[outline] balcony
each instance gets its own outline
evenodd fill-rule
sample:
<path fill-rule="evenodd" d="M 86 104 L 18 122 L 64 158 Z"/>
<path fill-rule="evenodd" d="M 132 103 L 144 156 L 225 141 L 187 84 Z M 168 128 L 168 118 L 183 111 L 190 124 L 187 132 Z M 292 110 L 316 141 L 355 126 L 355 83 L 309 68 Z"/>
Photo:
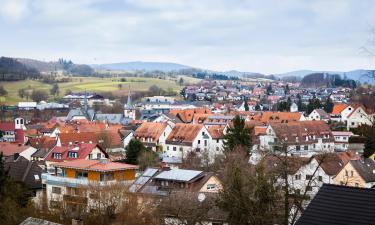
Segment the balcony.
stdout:
<path fill-rule="evenodd" d="M 78 204 L 87 205 L 88 199 L 86 197 L 70 195 L 63 195 L 63 200 L 67 203 L 74 204 Z"/>
<path fill-rule="evenodd" d="M 80 179 L 64 177 L 54 175 L 46 173 L 43 173 L 41 177 L 42 177 L 42 183 L 45 184 L 55 185 L 60 186 L 73 187 L 73 188 L 81 186 L 86 186 L 90 184 L 103 186 L 117 184 L 129 184 L 133 181 L 119 181 L 115 180 L 107 181 L 102 181 L 98 182 L 94 181 L 90 181 L 87 179 Z"/>

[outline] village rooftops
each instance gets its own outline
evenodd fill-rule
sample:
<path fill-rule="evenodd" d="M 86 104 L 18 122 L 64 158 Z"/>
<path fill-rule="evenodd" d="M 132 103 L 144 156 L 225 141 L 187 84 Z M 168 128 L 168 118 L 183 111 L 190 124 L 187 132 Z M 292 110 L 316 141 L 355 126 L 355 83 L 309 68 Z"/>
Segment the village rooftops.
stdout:
<path fill-rule="evenodd" d="M 174 128 L 173 128 L 166 141 L 167 144 L 171 143 L 175 143 L 192 144 L 192 143 L 199 133 L 203 127 L 203 125 L 201 124 L 188 124 L 178 123 L 180 124 L 176 124 Z"/>
<path fill-rule="evenodd" d="M 134 135 L 137 138 L 151 138 L 153 142 L 156 142 L 163 133 L 166 127 L 168 126 L 167 123 L 151 122 L 143 122 L 140 127 L 137 128 Z"/>
<path fill-rule="evenodd" d="M 53 165 L 59 168 L 74 169 L 90 171 L 108 172 L 117 171 L 130 170 L 134 170 L 138 169 L 138 166 L 127 164 L 115 162 L 110 162 L 106 159 L 96 160 L 92 160 L 78 159 L 80 160 L 68 161 L 69 162 L 54 163 Z"/>
<path fill-rule="evenodd" d="M 2 152 L 4 156 L 11 156 L 15 154 L 19 154 L 23 152 L 25 150 L 31 147 L 29 146 L 27 146 L 16 143 L 2 142 L 0 142 L 0 152 Z"/>

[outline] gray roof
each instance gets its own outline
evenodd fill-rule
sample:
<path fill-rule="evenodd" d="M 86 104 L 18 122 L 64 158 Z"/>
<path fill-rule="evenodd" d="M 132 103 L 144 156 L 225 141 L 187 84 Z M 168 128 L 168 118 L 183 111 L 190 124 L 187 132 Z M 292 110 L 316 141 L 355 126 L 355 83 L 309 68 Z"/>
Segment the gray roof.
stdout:
<path fill-rule="evenodd" d="M 19 224 L 22 225 L 60 225 L 62 224 L 52 222 L 45 220 L 37 218 L 29 217 L 21 223 Z"/>
<path fill-rule="evenodd" d="M 5 167 L 7 171 L 8 170 L 10 178 L 16 181 L 21 181 L 25 183 L 28 188 L 33 189 L 38 189 L 42 188 L 41 175 L 43 171 L 43 170 L 38 164 L 38 162 L 34 161 L 30 161 L 25 158 L 21 156 L 20 156 L 16 159 L 18 160 L 13 160 L 5 162 Z"/>
<path fill-rule="evenodd" d="M 315 110 L 319 115 L 325 119 L 329 119 L 330 117 L 330 116 L 327 112 L 322 109 L 315 109 Z"/>
<path fill-rule="evenodd" d="M 187 182 L 190 181 L 195 178 L 199 175 L 203 173 L 203 171 L 192 170 L 178 169 L 170 169 L 172 170 L 162 172 L 155 177 L 155 179 L 169 180 L 178 181 L 183 181 Z"/>
<path fill-rule="evenodd" d="M 64 120 L 68 121 L 73 120 L 71 119 L 75 116 L 84 116 L 90 121 L 92 121 L 94 117 L 95 113 L 95 111 L 91 109 L 90 108 L 87 112 L 87 114 L 83 112 L 84 111 L 79 108 L 75 108 L 77 109 L 71 109 L 66 117 L 66 119 Z"/>
<path fill-rule="evenodd" d="M 170 164 L 180 164 L 182 163 L 182 159 L 181 159 L 177 157 L 172 157 L 164 156 L 162 160 L 162 162 Z"/>
<path fill-rule="evenodd" d="M 94 120 L 99 121 L 105 121 L 112 124 L 124 124 L 125 120 L 124 119 L 124 115 L 122 114 L 111 114 L 97 113 L 94 118 Z"/>
<path fill-rule="evenodd" d="M 375 182 L 375 163 L 373 160 L 366 158 L 365 159 L 357 160 L 352 160 L 350 161 L 352 165 L 362 178 L 367 182 Z"/>
<path fill-rule="evenodd" d="M 129 191 L 132 192 L 136 192 L 142 188 L 158 171 L 158 169 L 151 168 L 147 168 L 143 174 L 135 180 L 133 184 L 130 186 Z"/>

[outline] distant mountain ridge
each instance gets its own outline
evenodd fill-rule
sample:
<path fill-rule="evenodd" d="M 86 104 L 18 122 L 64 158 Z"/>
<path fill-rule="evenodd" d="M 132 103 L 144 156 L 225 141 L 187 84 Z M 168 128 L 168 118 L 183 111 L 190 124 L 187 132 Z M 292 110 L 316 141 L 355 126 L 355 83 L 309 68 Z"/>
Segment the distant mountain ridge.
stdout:
<path fill-rule="evenodd" d="M 191 69 L 195 67 L 193 67 L 176 63 L 166 62 L 151 62 L 135 61 L 133 62 L 114 63 L 106 64 L 97 64 L 91 65 L 93 68 L 98 69 L 113 70 L 134 71 L 156 71 L 156 70 L 165 72 L 176 71 L 184 69 Z"/>
<path fill-rule="evenodd" d="M 318 73 L 332 74 L 331 75 L 337 74 L 341 76 L 342 78 L 346 77 L 347 79 L 351 79 L 363 83 L 367 83 L 374 84 L 375 80 L 371 79 L 366 76 L 370 70 L 358 69 L 359 70 L 354 70 L 345 72 L 341 71 L 324 71 L 304 70 L 300 70 L 288 72 L 287 73 L 275 74 L 276 76 L 281 78 L 288 77 L 297 77 L 302 78 L 308 75 Z"/>

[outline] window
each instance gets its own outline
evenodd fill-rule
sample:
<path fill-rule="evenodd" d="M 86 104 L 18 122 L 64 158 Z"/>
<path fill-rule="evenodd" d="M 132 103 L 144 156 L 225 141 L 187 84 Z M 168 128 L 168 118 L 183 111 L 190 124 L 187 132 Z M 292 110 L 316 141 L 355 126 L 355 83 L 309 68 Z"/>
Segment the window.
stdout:
<path fill-rule="evenodd" d="M 169 146 L 167 146 L 167 150 L 169 150 Z"/>
<path fill-rule="evenodd" d="M 304 147 L 304 150 L 308 150 L 308 146 L 306 144 Z"/>
<path fill-rule="evenodd" d="M 296 189 L 295 192 L 295 194 L 300 195 L 300 189 Z"/>
<path fill-rule="evenodd" d="M 204 140 L 204 146 L 207 146 L 207 140 Z"/>
<path fill-rule="evenodd" d="M 312 191 L 312 187 L 311 186 L 307 186 L 306 189 L 306 191 Z"/>
<path fill-rule="evenodd" d="M 219 143 L 219 139 L 217 139 L 216 142 Z"/>
<path fill-rule="evenodd" d="M 76 171 L 76 178 L 79 179 L 87 179 L 88 175 L 88 173 L 84 171 Z"/>
<path fill-rule="evenodd" d="M 198 144 L 200 144 L 200 140 L 198 140 Z"/>
<path fill-rule="evenodd" d="M 68 152 L 68 157 L 71 158 L 78 158 L 78 153 L 76 152 L 70 152 L 72 151 Z"/>
<path fill-rule="evenodd" d="M 297 174 L 296 176 L 295 174 L 295 180 L 300 180 L 301 178 L 301 174 Z"/>
<path fill-rule="evenodd" d="M 216 188 L 216 184 L 207 184 L 207 190 L 211 190 Z"/>
<path fill-rule="evenodd" d="M 322 181 L 322 176 L 318 176 L 318 181 Z"/>
<path fill-rule="evenodd" d="M 53 156 L 54 159 L 61 159 L 62 155 L 61 153 L 54 153 Z"/>
<path fill-rule="evenodd" d="M 296 147 L 297 152 L 298 151 L 300 151 L 300 146 L 298 144 Z"/>
<path fill-rule="evenodd" d="M 206 135 L 205 134 L 205 132 L 202 132 L 202 136 Z"/>
<path fill-rule="evenodd" d="M 97 159 L 100 159 L 101 157 L 101 153 L 97 153 Z"/>
<path fill-rule="evenodd" d="M 178 150 L 177 149 L 174 145 L 173 150 L 174 151 Z"/>
<path fill-rule="evenodd" d="M 216 147 L 216 151 L 219 151 L 220 150 L 219 147 Z"/>
<path fill-rule="evenodd" d="M 312 179 L 312 175 L 306 175 L 306 180 L 311 180 Z"/>
<path fill-rule="evenodd" d="M 183 151 L 183 147 L 181 147 L 179 149 L 181 153 Z"/>
<path fill-rule="evenodd" d="M 354 175 L 354 171 L 351 171 L 351 177 L 355 176 Z"/>
<path fill-rule="evenodd" d="M 359 183 L 355 183 L 355 187 L 359 187 Z"/>
<path fill-rule="evenodd" d="M 345 169 L 345 176 L 349 176 L 348 173 L 347 169 L 346 171 Z"/>
<path fill-rule="evenodd" d="M 60 202 L 58 201 L 51 200 L 50 203 L 50 207 L 55 209 L 60 208 Z"/>
<path fill-rule="evenodd" d="M 91 152 L 88 156 L 89 159 L 92 159 L 92 155 Z"/>
<path fill-rule="evenodd" d="M 59 194 L 61 194 L 61 188 L 59 187 L 54 187 L 53 185 L 52 189 L 52 193 Z"/>

